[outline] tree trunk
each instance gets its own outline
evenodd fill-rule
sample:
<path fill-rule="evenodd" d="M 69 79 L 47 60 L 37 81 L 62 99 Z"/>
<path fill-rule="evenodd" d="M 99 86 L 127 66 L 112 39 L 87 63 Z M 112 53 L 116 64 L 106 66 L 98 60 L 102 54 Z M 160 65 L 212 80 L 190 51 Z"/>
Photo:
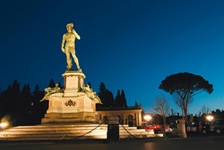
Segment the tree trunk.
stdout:
<path fill-rule="evenodd" d="M 163 137 L 166 138 L 166 116 L 163 116 L 163 124 L 161 130 L 162 128 Z"/>

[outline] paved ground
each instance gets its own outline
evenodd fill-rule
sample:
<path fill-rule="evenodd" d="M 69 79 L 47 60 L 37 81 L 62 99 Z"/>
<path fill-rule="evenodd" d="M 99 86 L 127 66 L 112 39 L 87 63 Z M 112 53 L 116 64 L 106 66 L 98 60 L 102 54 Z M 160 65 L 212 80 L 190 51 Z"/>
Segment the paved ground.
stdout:
<path fill-rule="evenodd" d="M 101 140 L 91 140 L 69 141 L 35 142 L 1 142 L 0 145 L 0 150 L 56 150 L 223 150 L 224 148 L 224 136 L 207 136 L 205 137 L 189 137 L 186 139 L 171 138 L 167 139 L 158 138 L 154 139 L 150 138 L 146 139 L 120 140 L 119 142 L 109 142 Z"/>

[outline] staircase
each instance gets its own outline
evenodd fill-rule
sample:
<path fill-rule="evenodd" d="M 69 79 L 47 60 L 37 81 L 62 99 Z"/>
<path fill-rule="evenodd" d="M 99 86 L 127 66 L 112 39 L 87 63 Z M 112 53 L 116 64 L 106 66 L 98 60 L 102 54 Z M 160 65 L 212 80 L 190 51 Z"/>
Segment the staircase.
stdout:
<path fill-rule="evenodd" d="M 19 126 L 10 128 L 3 130 L 0 131 L 0 141 L 41 141 L 58 140 L 62 140 L 83 139 L 107 139 L 107 124 L 54 124 L 40 124 L 42 125 L 28 126 Z M 119 134 L 121 139 L 124 138 L 141 138 L 156 137 L 160 137 L 163 135 L 159 134 L 154 134 L 150 132 L 145 132 L 145 130 L 143 129 L 138 129 L 135 127 L 128 127 L 128 125 L 119 125 Z"/>

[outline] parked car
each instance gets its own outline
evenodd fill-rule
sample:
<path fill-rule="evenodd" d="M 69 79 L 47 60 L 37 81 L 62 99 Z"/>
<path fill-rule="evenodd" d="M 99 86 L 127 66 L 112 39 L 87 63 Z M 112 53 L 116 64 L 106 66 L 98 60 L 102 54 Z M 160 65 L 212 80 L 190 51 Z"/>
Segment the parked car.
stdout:
<path fill-rule="evenodd" d="M 171 132 L 178 127 L 177 126 L 176 124 L 171 124 L 170 126 L 169 124 L 168 131 L 166 132 Z"/>
<path fill-rule="evenodd" d="M 211 132 L 215 132 L 215 133 L 219 134 L 224 132 L 224 119 L 222 120 L 215 120 L 212 122 L 211 122 L 210 126 L 210 130 Z"/>
<path fill-rule="evenodd" d="M 157 124 L 151 124 L 153 125 L 148 125 L 144 127 L 145 131 L 150 131 L 150 130 L 154 132 L 154 134 L 157 134 L 161 132 L 161 125 Z M 167 133 L 168 131 L 169 133 L 170 128 L 169 130 L 169 125 L 167 125 L 165 129 Z"/>
<path fill-rule="evenodd" d="M 210 132 L 211 133 L 218 133 L 216 134 L 224 133 L 224 119 L 218 119 L 208 122 L 201 122 L 199 127 L 199 131 L 204 134 L 206 134 Z"/>
<path fill-rule="evenodd" d="M 200 122 L 199 127 L 199 129 L 200 133 L 204 134 L 208 134 L 206 133 L 210 132 L 210 122 Z"/>
<path fill-rule="evenodd" d="M 186 127 L 186 131 L 189 133 L 194 133 L 198 132 L 199 126 L 198 124 L 188 124 Z"/>

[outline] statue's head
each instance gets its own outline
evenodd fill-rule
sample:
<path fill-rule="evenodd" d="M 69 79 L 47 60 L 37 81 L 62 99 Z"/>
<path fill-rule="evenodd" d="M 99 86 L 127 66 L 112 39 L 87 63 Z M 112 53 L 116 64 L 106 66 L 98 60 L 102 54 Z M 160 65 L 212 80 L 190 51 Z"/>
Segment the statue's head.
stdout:
<path fill-rule="evenodd" d="M 68 23 L 66 26 L 66 28 L 73 28 L 74 26 L 74 24 L 72 23 Z"/>

